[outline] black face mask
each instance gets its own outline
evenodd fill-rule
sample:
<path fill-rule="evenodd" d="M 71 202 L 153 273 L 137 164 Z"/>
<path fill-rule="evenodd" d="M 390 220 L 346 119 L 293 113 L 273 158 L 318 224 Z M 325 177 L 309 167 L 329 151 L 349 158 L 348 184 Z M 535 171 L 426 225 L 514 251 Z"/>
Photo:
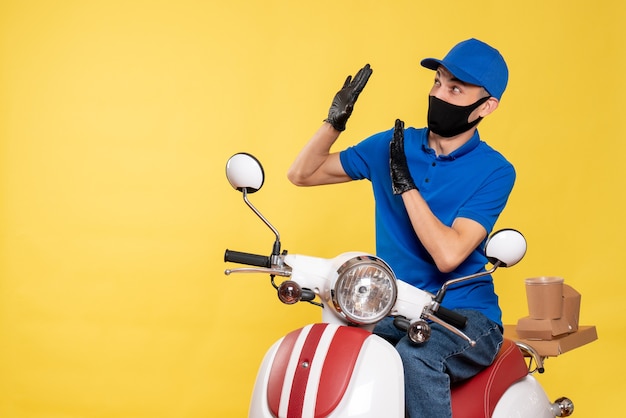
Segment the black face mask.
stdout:
<path fill-rule="evenodd" d="M 468 118 L 473 111 L 490 98 L 490 96 L 482 98 L 473 104 L 466 106 L 459 106 L 448 103 L 433 96 L 429 96 L 429 107 L 427 116 L 428 128 L 434 133 L 443 137 L 453 137 L 470 129 L 479 123 L 482 119 L 482 116 L 471 122 L 468 122 Z"/>

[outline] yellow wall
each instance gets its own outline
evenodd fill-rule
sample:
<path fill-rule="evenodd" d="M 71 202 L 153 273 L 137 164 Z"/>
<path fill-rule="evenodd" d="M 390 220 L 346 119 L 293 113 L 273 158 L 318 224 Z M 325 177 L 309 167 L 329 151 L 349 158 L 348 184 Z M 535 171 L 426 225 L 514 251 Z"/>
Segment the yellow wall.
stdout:
<path fill-rule="evenodd" d="M 575 399 L 578 417 L 614 416 L 614 401 L 623 397 L 626 367 L 621 356 L 626 339 L 625 270 L 623 266 L 625 146 L 624 107 L 626 62 L 625 10 L 620 0 L 448 2 L 388 1 L 269 1 L 3 0 L 0 11 L 0 418 L 185 418 L 245 416 L 255 372 L 266 348 L 286 331 L 319 317 L 313 306 L 280 306 L 264 276 L 224 277 L 223 249 L 269 253 L 273 237 L 229 187 L 224 176 L 225 160 L 236 151 L 249 151 L 263 161 L 268 181 L 253 201 L 282 232 L 284 246 L 292 252 L 330 257 L 345 250 L 373 250 L 372 199 L 366 182 L 315 189 L 297 189 L 284 176 L 295 154 L 321 122 L 342 79 L 369 61 L 375 71 L 339 144 L 343 148 L 368 134 L 391 127 L 395 118 L 423 127 L 432 73 L 418 66 L 422 56 L 441 56 L 457 41 L 474 36 L 496 45 L 507 58 L 511 72 L 510 86 L 497 112 L 481 128 L 482 136 L 515 164 L 519 180 L 498 226 L 520 228 L 530 242 L 526 260 L 496 278 L 508 324 L 526 315 L 523 278 L 538 275 L 561 275 L 584 296 L 581 323 L 598 325 L 599 341 L 547 362 L 547 375 L 540 377 L 552 399 L 565 394 Z"/>

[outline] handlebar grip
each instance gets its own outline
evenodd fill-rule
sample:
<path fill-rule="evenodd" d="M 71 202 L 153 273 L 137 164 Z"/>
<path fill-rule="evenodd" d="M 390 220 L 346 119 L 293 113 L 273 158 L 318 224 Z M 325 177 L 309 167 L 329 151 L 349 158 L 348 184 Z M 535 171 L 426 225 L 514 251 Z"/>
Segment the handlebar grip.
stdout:
<path fill-rule="evenodd" d="M 434 315 L 440 319 L 457 328 L 462 330 L 466 326 L 468 319 L 464 316 L 452 310 L 440 306 L 436 313 Z"/>
<path fill-rule="evenodd" d="M 232 262 L 242 264 L 268 268 L 271 267 L 271 262 L 270 257 L 264 256 L 248 253 L 233 251 L 226 249 L 224 256 L 224 262 Z"/>
<path fill-rule="evenodd" d="M 396 328 L 406 333 L 410 325 L 410 322 L 406 317 L 402 316 L 398 316 L 394 318 L 393 323 Z"/>

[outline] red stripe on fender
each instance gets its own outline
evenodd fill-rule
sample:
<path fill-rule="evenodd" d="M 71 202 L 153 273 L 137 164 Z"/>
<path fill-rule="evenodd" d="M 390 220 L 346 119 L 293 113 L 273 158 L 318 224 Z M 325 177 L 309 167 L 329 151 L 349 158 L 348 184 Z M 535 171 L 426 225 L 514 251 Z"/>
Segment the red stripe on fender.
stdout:
<path fill-rule="evenodd" d="M 302 414 L 306 388 L 311 368 L 311 364 L 322 335 L 328 324 L 315 324 L 311 329 L 306 339 L 299 356 L 297 369 L 295 373 L 289 400 L 288 417 L 300 417 Z M 309 366 L 304 367 L 305 364 Z"/>
<path fill-rule="evenodd" d="M 272 364 L 268 383 L 267 396 L 268 406 L 274 417 L 278 417 L 280 403 L 282 390 L 289 361 L 295 345 L 296 341 L 302 330 L 302 328 L 291 332 L 285 336 L 278 348 Z"/>
<path fill-rule="evenodd" d="M 358 357 L 364 341 L 372 334 L 364 329 L 342 326 L 336 332 L 329 348 L 322 371 L 318 391 L 315 413 L 315 417 L 324 417 L 330 414 L 337 406 L 343 397 L 351 378 Z"/>

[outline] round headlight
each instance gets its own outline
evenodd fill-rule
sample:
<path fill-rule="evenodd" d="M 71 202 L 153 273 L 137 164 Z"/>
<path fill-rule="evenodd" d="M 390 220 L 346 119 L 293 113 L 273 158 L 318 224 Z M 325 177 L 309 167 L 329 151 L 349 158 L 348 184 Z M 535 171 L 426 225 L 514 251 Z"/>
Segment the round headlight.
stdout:
<path fill-rule="evenodd" d="M 397 295 L 397 289 L 396 278 L 390 267 L 382 260 L 374 256 L 365 255 L 351 258 L 337 270 L 338 276 L 332 294 L 332 299 L 337 312 L 353 324 L 363 325 L 376 323 L 388 315 L 395 303 Z"/>

